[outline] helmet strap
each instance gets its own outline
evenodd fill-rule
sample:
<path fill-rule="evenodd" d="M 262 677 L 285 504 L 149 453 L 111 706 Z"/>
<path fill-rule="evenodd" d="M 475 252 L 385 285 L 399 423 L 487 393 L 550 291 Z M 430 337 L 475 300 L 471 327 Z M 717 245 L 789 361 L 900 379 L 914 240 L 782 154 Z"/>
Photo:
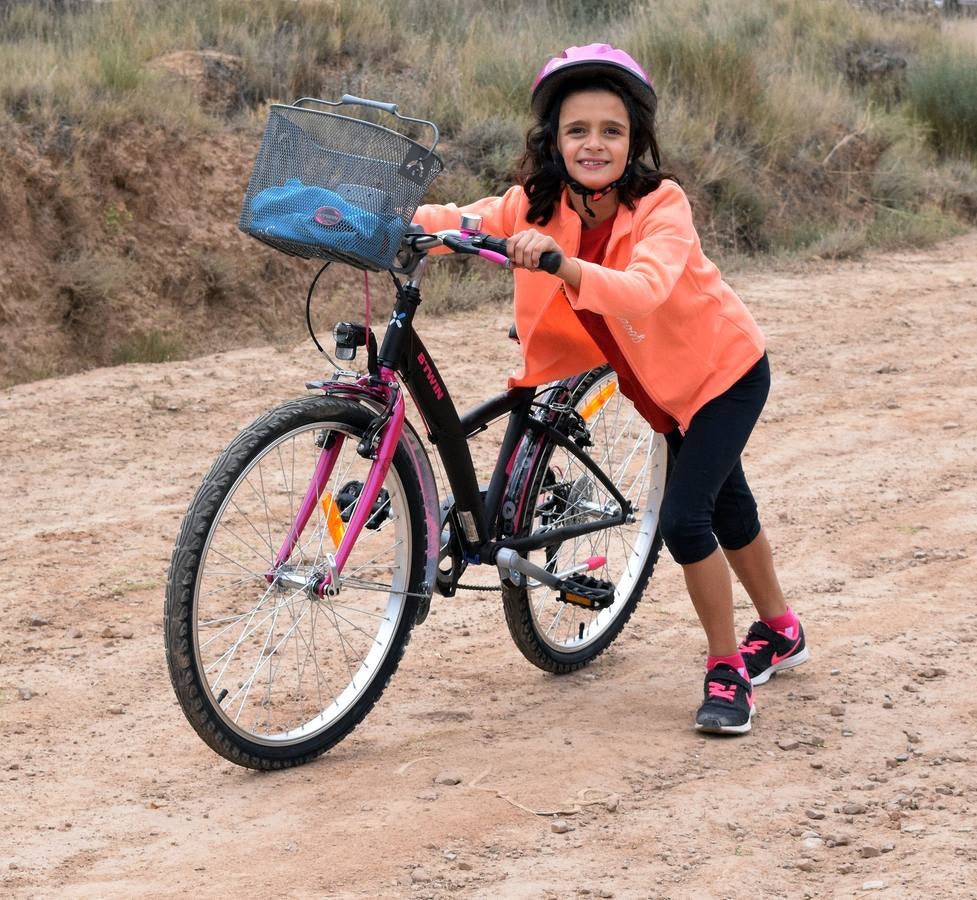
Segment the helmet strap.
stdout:
<path fill-rule="evenodd" d="M 621 176 L 613 182 L 600 189 L 595 190 L 588 188 L 571 178 L 561 155 L 557 151 L 554 155 L 556 165 L 564 182 L 568 188 L 581 197 L 584 209 L 590 217 L 595 218 L 596 214 L 589 205 L 588 200 L 598 201 L 629 180 L 632 168 L 632 162 L 630 158 Z"/>

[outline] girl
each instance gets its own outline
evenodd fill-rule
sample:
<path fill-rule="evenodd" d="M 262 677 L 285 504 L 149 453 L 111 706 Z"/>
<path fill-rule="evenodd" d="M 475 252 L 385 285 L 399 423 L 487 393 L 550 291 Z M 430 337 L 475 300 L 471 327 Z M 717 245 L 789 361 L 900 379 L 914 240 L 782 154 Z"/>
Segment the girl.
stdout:
<path fill-rule="evenodd" d="M 764 404 L 771 379 L 762 334 L 743 304 L 702 252 L 686 195 L 675 180 L 662 173 L 655 131 L 656 93 L 648 76 L 628 54 L 603 43 L 571 48 L 547 62 L 535 80 L 531 99 L 536 122 L 528 134 L 519 187 L 459 209 L 455 205 L 421 207 L 414 219 L 429 230 L 456 227 L 461 210 L 482 215 L 484 231 L 505 236 L 515 275 L 515 317 L 524 359 L 524 369 L 509 384 L 536 385 L 609 362 L 617 373 L 620 388 L 654 429 L 665 434 L 674 464 L 661 510 L 660 529 L 669 551 L 683 569 L 687 588 L 708 640 L 704 700 L 695 718 L 696 729 L 714 733 L 749 732 L 754 709 L 752 686 L 809 659 L 802 627 L 786 603 L 775 573 L 771 552 L 739 459 Z M 730 566 L 746 590 L 760 615 L 739 647 L 735 638 Z M 564 258 L 555 278 L 537 269 L 542 252 L 558 251 Z"/>

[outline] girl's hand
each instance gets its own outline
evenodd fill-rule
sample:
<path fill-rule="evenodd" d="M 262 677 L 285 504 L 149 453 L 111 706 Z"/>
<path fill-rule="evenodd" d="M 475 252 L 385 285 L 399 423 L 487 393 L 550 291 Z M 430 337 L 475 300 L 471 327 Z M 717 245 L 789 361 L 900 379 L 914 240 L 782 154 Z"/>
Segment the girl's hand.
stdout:
<path fill-rule="evenodd" d="M 539 259 L 544 252 L 554 251 L 561 254 L 563 262 L 556 275 L 574 287 L 579 287 L 580 277 L 580 268 L 578 263 L 566 255 L 560 245 L 550 236 L 530 228 L 512 235 L 507 241 L 507 253 L 513 266 L 535 271 L 539 270 Z"/>

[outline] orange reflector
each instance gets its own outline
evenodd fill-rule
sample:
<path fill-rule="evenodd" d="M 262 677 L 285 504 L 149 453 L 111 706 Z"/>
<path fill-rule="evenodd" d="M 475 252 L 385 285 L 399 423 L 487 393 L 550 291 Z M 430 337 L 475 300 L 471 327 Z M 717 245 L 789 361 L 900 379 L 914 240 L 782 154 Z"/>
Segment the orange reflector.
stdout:
<path fill-rule="evenodd" d="M 602 388 L 594 397 L 590 399 L 580 411 L 580 415 L 584 420 L 588 420 L 604 406 L 617 390 L 618 385 L 616 381 L 611 381 Z"/>
<path fill-rule="evenodd" d="M 330 492 L 327 492 L 322 495 L 321 502 L 322 508 L 326 518 L 326 525 L 333 543 L 337 550 L 345 532 L 345 527 L 340 515 L 339 508 Z"/>

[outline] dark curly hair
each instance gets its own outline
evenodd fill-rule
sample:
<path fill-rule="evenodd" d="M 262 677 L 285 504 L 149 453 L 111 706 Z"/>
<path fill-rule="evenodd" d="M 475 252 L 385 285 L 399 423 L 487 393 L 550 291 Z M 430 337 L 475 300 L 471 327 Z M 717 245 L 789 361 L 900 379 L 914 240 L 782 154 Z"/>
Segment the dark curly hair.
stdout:
<path fill-rule="evenodd" d="M 554 94 L 550 103 L 527 133 L 525 151 L 518 165 L 517 175 L 530 200 L 527 220 L 544 226 L 552 217 L 566 183 L 567 175 L 557 143 L 560 109 L 565 98 L 571 94 L 582 91 L 606 90 L 619 97 L 627 109 L 630 125 L 629 163 L 623 176 L 624 182 L 617 186 L 618 197 L 629 209 L 633 209 L 638 199 L 656 190 L 666 177 L 678 181 L 674 176 L 660 171 L 660 154 L 655 131 L 656 102 L 653 94 L 640 100 L 622 83 L 611 77 L 582 76 L 567 79 Z M 643 159 L 650 156 L 651 166 Z"/>

